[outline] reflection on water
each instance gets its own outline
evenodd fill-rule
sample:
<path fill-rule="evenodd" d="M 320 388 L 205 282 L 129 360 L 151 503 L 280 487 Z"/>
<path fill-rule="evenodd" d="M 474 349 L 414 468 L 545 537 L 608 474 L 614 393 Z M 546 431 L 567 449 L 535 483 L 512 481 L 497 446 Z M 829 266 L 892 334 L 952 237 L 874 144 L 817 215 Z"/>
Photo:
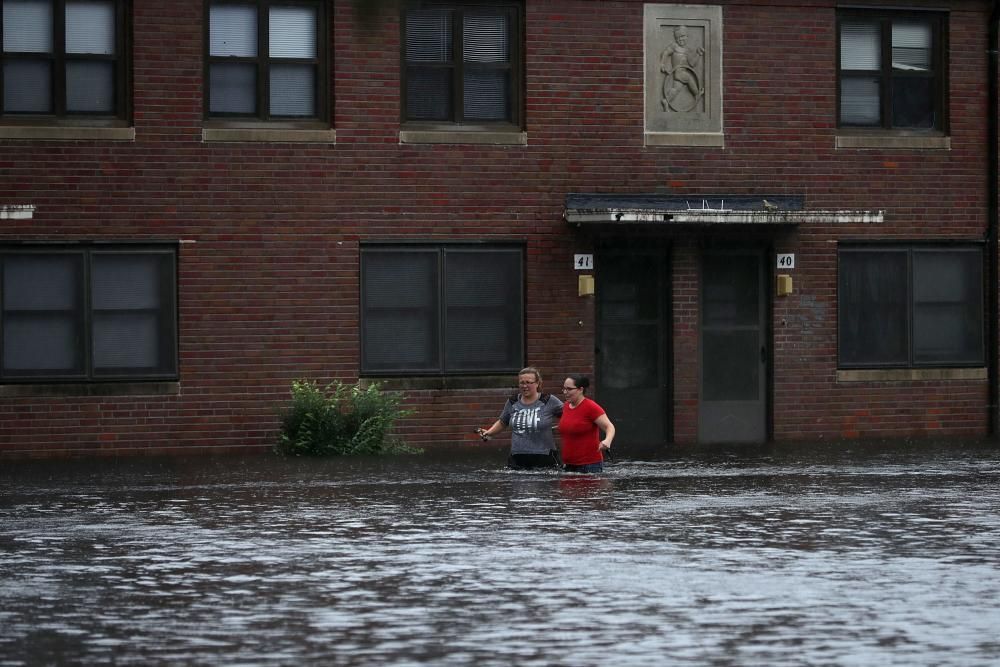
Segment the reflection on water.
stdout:
<path fill-rule="evenodd" d="M 288 461 L 274 458 L 4 463 L 0 478 L 0 665 L 87 663 L 143 664 L 542 665 L 805 665 L 989 665 L 1000 660 L 1000 451 L 994 446 L 940 444 L 936 447 L 718 451 L 674 454 L 661 461 L 616 461 L 603 477 L 502 471 L 503 451 L 435 453 L 395 460 Z"/>

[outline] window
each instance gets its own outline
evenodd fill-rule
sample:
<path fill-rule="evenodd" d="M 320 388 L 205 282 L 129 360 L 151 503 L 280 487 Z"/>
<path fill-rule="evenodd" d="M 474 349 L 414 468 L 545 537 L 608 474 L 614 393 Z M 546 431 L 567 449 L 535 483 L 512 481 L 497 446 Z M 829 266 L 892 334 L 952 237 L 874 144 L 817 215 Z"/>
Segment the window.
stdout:
<path fill-rule="evenodd" d="M 164 379 L 176 376 L 176 253 L 173 248 L 96 246 L 19 246 L 0 248 L 0 330 L 3 352 L 1 374 L 3 381 L 110 380 Z"/>
<path fill-rule="evenodd" d="M 466 124 L 475 126 L 520 125 L 521 87 L 521 6 L 491 3 L 454 5 L 423 4 L 405 11 L 403 25 L 404 77 L 403 120 L 411 122 Z"/>
<path fill-rule="evenodd" d="M 945 127 L 944 34 L 945 20 L 943 15 L 928 12 L 890 13 L 852 11 L 839 14 L 839 127 L 876 128 L 891 130 L 943 131 Z"/>
<path fill-rule="evenodd" d="M 361 254 L 362 326 L 362 372 L 374 373 L 441 374 L 445 373 L 516 372 L 523 364 L 523 261 L 521 248 L 465 246 L 376 246 L 363 249 Z"/>
<path fill-rule="evenodd" d="M 326 50 L 324 2 L 312 1 L 293 2 L 262 0 L 258 2 L 210 2 L 208 8 L 206 116 L 212 118 L 267 120 L 324 120 L 326 116 Z"/>
<path fill-rule="evenodd" d="M 29 117 L 46 116 L 58 118 L 81 117 L 125 118 L 128 80 L 124 52 L 125 2 L 112 0 L 3 0 L 2 32 L 3 38 L 2 84 L 3 90 L 2 112 L 5 117 Z"/>
<path fill-rule="evenodd" d="M 984 360 L 983 253 L 978 246 L 890 246 L 842 247 L 839 252 L 839 361 L 842 368 L 956 366 L 982 366 Z"/>

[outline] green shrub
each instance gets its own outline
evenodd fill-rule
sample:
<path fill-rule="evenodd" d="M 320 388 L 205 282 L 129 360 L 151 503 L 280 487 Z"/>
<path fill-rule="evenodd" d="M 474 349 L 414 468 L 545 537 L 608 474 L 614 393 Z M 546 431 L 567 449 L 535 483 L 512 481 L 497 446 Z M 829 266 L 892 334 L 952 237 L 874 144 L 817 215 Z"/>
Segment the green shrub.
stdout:
<path fill-rule="evenodd" d="M 401 408 L 401 395 L 381 391 L 375 382 L 364 389 L 357 385 L 350 386 L 336 381 L 322 388 L 312 381 L 298 379 L 291 384 L 291 406 L 282 413 L 279 440 L 275 448 L 278 453 L 293 456 L 316 456 L 401 453 L 415 453 L 421 450 L 406 446 L 390 434 L 396 420 L 411 414 L 412 410 Z"/>

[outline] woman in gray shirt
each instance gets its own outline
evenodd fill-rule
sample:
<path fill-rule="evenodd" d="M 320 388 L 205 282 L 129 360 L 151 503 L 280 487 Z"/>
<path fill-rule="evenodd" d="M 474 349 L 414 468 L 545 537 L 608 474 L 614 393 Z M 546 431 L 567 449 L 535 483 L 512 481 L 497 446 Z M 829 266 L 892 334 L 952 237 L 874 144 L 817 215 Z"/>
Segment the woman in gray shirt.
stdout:
<path fill-rule="evenodd" d="M 519 391 L 508 399 L 497 421 L 487 429 L 479 428 L 477 432 L 485 442 L 508 426 L 512 429 L 511 450 L 508 466 L 515 469 L 524 469 L 556 467 L 560 464 L 552 430 L 558 423 L 563 407 L 562 401 L 552 395 L 540 393 L 541 375 L 535 367 L 526 367 L 517 374 Z"/>

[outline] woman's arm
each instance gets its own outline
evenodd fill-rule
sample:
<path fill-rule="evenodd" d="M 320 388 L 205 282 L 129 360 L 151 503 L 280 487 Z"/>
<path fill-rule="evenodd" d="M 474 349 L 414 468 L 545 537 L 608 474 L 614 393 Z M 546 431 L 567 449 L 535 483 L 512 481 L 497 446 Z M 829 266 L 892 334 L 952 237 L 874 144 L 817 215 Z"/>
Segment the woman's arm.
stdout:
<path fill-rule="evenodd" d="M 496 422 L 487 429 L 479 428 L 476 431 L 484 441 L 489 440 L 493 435 L 502 431 L 505 427 L 503 423 L 498 419 Z"/>
<path fill-rule="evenodd" d="M 605 413 L 596 418 L 594 423 L 603 431 L 605 435 L 604 439 L 600 441 L 599 446 L 600 450 L 606 450 L 610 449 L 615 436 L 615 427 Z"/>

